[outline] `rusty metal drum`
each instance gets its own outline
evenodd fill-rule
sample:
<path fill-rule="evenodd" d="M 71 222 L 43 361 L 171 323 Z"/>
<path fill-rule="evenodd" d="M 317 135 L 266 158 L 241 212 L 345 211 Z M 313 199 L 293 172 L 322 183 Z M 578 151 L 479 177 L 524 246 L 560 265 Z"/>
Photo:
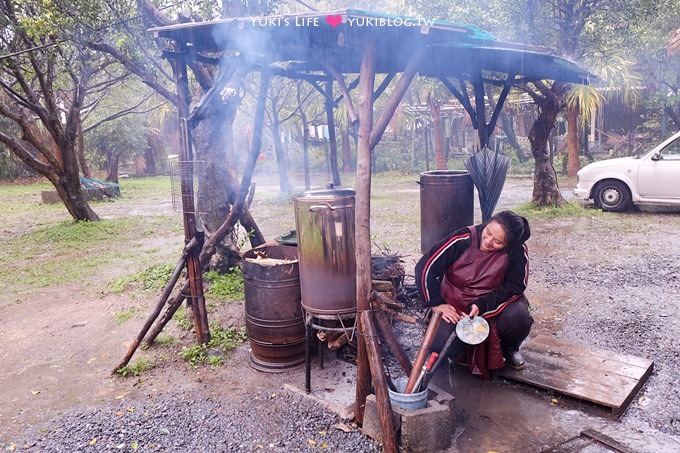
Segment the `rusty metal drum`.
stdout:
<path fill-rule="evenodd" d="M 356 286 L 355 233 L 354 219 L 356 194 L 353 188 L 310 191 L 305 192 L 294 199 L 300 269 L 300 279 L 303 308 L 309 313 L 319 317 L 347 316 L 356 312 Z"/>
<path fill-rule="evenodd" d="M 455 170 L 439 170 L 421 173 L 419 182 L 420 188 L 421 245 L 421 252 L 426 252 L 438 241 L 454 230 L 466 226 L 472 225 L 474 221 L 474 187 L 472 179 L 467 171 Z"/>
<path fill-rule="evenodd" d="M 246 328 L 251 348 L 250 364 L 255 369 L 267 372 L 275 372 L 284 371 L 302 364 L 305 357 L 305 327 L 302 311 L 297 247 L 279 245 L 254 248 L 246 252 L 243 257 L 242 267 L 244 276 L 244 285 Z"/>

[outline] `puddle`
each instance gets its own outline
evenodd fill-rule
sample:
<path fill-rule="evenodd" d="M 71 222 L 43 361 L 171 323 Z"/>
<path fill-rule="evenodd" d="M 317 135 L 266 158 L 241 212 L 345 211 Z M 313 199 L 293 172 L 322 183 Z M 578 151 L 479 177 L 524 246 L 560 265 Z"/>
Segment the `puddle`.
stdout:
<path fill-rule="evenodd" d="M 453 443 L 448 451 L 472 453 L 503 452 L 537 452 L 579 436 L 582 431 L 592 429 L 608 436 L 637 452 L 653 452 L 680 451 L 680 441 L 670 436 L 663 435 L 646 426 L 632 425 L 613 418 L 607 409 L 593 404 L 576 400 L 498 378 L 491 381 L 484 381 L 471 375 L 465 367 L 455 366 L 449 369 L 445 366 L 437 372 L 432 382 L 454 396 L 457 425 L 452 431 Z M 606 449 L 600 451 L 614 451 Z"/>

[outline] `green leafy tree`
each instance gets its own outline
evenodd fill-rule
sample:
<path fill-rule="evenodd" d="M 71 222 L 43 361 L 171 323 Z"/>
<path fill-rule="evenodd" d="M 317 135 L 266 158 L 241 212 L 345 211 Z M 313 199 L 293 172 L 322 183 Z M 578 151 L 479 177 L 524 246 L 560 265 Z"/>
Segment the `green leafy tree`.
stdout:
<path fill-rule="evenodd" d="M 98 220 L 97 214 L 91 209 L 81 188 L 77 144 L 82 111 L 87 107 L 88 95 L 98 90 L 107 64 L 85 48 L 79 38 L 83 29 L 94 27 L 93 19 L 101 12 L 96 8 L 83 8 L 79 11 L 83 19 L 76 20 L 70 14 L 62 14 L 59 4 L 28 1 L 3 1 L 0 5 L 0 23 L 3 31 L 0 35 L 0 48 L 3 54 L 0 60 L 0 115 L 13 123 L 13 128 L 0 131 L 0 141 L 27 166 L 50 181 L 59 194 L 69 212 L 75 220 Z"/>

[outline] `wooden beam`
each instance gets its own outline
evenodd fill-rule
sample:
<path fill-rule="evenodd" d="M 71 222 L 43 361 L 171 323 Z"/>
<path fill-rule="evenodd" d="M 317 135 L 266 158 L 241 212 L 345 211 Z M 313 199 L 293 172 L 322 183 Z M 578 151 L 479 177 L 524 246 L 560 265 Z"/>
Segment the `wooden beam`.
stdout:
<path fill-rule="evenodd" d="M 486 114 L 484 82 L 483 81 L 481 71 L 476 77 L 472 80 L 475 98 L 475 108 L 477 116 L 477 129 L 480 143 L 479 145 L 482 150 L 488 143 L 489 134 L 486 119 Z"/>
<path fill-rule="evenodd" d="M 392 416 L 392 409 L 389 397 L 388 387 L 380 348 L 377 342 L 377 333 L 373 324 L 370 311 L 364 311 L 360 313 L 361 323 L 364 329 L 364 336 L 367 347 L 369 361 L 371 374 L 373 380 L 379 419 L 382 432 L 383 451 L 387 453 L 396 453 L 398 450 L 397 432 L 394 428 L 394 422 Z"/>
<path fill-rule="evenodd" d="M 395 87 L 378 119 L 372 129 L 369 142 L 371 150 L 377 145 L 400 103 L 413 78 L 417 72 L 419 63 L 421 62 L 425 52 L 424 44 L 415 51 Z"/>
<path fill-rule="evenodd" d="M 333 97 L 333 79 L 328 79 L 325 90 L 325 108 L 327 119 L 329 138 L 330 151 L 329 152 L 329 159 L 332 177 L 334 185 L 341 185 L 340 173 L 338 168 L 337 147 L 335 129 Z"/>
<path fill-rule="evenodd" d="M 359 313 L 369 310 L 369 298 L 372 286 L 370 218 L 371 170 L 372 159 L 370 138 L 373 127 L 373 107 L 372 96 L 374 92 L 375 76 L 375 42 L 372 34 L 367 34 L 364 45 L 360 70 L 359 99 L 360 97 L 359 112 L 358 147 L 357 151 L 356 180 L 355 224 L 356 296 L 357 309 Z M 357 347 L 357 374 L 355 411 L 357 423 L 362 425 L 366 400 L 371 388 L 371 379 L 367 356 L 365 337 L 363 333 L 362 317 L 360 315 L 358 325 L 359 339 Z"/>
<path fill-rule="evenodd" d="M 500 95 L 495 107 L 491 118 L 488 124 L 488 129 L 490 132 L 494 130 L 499 116 L 503 107 L 508 94 L 512 86 L 512 83 L 514 79 L 514 74 L 509 74 L 503 86 L 503 89 Z"/>
<path fill-rule="evenodd" d="M 449 80 L 444 77 L 440 77 L 439 79 L 445 86 L 454 97 L 459 101 L 466 111 L 470 116 L 473 128 L 476 129 L 477 127 L 477 117 L 475 109 L 471 105 L 469 98 L 465 89 L 464 81 L 461 79 L 462 86 L 463 92 L 457 89 Z"/>
<path fill-rule="evenodd" d="M 386 75 L 386 76 L 378 87 L 373 95 L 372 100 L 375 102 L 381 95 L 393 79 L 395 77 L 395 73 L 390 73 Z"/>
<path fill-rule="evenodd" d="M 319 62 L 327 73 L 331 76 L 338 82 L 338 86 L 348 107 L 348 112 L 351 122 L 359 121 L 359 116 L 356 111 L 350 95 L 349 90 L 346 84 L 344 79 L 344 75 L 327 62 L 319 59 Z"/>

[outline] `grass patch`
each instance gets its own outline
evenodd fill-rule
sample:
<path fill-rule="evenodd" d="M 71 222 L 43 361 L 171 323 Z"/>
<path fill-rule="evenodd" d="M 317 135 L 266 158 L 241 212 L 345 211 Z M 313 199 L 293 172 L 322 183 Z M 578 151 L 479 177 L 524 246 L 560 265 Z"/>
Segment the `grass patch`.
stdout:
<path fill-rule="evenodd" d="M 0 288 L 8 286 L 8 282 L 14 282 L 11 287 L 18 291 L 24 288 L 36 288 L 71 283 L 101 281 L 101 269 L 126 269 L 131 267 L 136 268 L 140 264 L 158 262 L 158 247 L 146 247 L 147 239 L 158 237 L 160 231 L 162 237 L 168 236 L 170 217 L 159 216 L 157 217 L 129 217 L 93 222 L 82 221 L 78 222 L 62 221 L 4 240 L 0 242 L 0 264 L 4 269 L 4 284 L 0 282 Z"/>
<path fill-rule="evenodd" d="M 174 314 L 172 319 L 176 322 L 178 328 L 185 331 L 191 331 L 194 327 L 194 322 L 192 314 L 183 306 L 176 310 Z"/>
<path fill-rule="evenodd" d="M 180 354 L 182 358 L 186 360 L 191 368 L 196 368 L 201 364 L 205 364 L 213 366 L 218 366 L 222 364 L 225 357 L 228 352 L 234 349 L 240 344 L 246 341 L 247 337 L 244 327 L 237 328 L 235 327 L 223 328 L 217 323 L 211 323 L 211 340 L 206 344 L 195 344 L 189 347 L 184 347 Z"/>
<path fill-rule="evenodd" d="M 212 271 L 207 272 L 204 276 L 206 280 L 210 283 L 207 293 L 215 298 L 225 301 L 232 301 L 243 300 L 244 294 L 244 278 L 240 268 L 232 268 L 228 274 L 222 274 Z"/>
<path fill-rule="evenodd" d="M 539 207 L 532 202 L 528 202 L 517 206 L 513 209 L 517 214 L 522 215 L 528 218 L 545 219 L 550 219 L 570 217 L 590 217 L 604 214 L 601 210 L 596 210 L 584 207 L 578 203 L 574 202 L 567 202 L 561 205 L 554 205 Z"/>
<path fill-rule="evenodd" d="M 155 176 L 153 177 L 119 179 L 122 197 L 133 200 L 146 200 L 150 198 L 163 198 L 167 199 L 170 195 L 171 191 L 171 184 L 169 176 Z"/>
<path fill-rule="evenodd" d="M 125 310 L 121 312 L 116 313 L 115 316 L 117 324 L 122 324 L 133 317 L 134 316 L 136 312 L 136 308 L 130 308 L 132 309 Z"/>
<path fill-rule="evenodd" d="M 129 364 L 115 371 L 122 377 L 137 376 L 142 374 L 143 372 L 151 369 L 155 367 L 155 363 L 145 358 L 141 358 L 136 360 L 133 364 Z"/>
<path fill-rule="evenodd" d="M 122 292 L 131 284 L 138 283 L 145 292 L 157 291 L 162 289 L 167 285 L 176 265 L 168 264 L 155 264 L 134 274 L 116 279 L 109 283 L 109 288 L 115 292 Z"/>
<path fill-rule="evenodd" d="M 169 347 L 174 345 L 177 344 L 178 340 L 176 337 L 169 335 L 165 334 L 161 334 L 154 340 L 154 344 L 158 345 L 162 347 Z"/>

